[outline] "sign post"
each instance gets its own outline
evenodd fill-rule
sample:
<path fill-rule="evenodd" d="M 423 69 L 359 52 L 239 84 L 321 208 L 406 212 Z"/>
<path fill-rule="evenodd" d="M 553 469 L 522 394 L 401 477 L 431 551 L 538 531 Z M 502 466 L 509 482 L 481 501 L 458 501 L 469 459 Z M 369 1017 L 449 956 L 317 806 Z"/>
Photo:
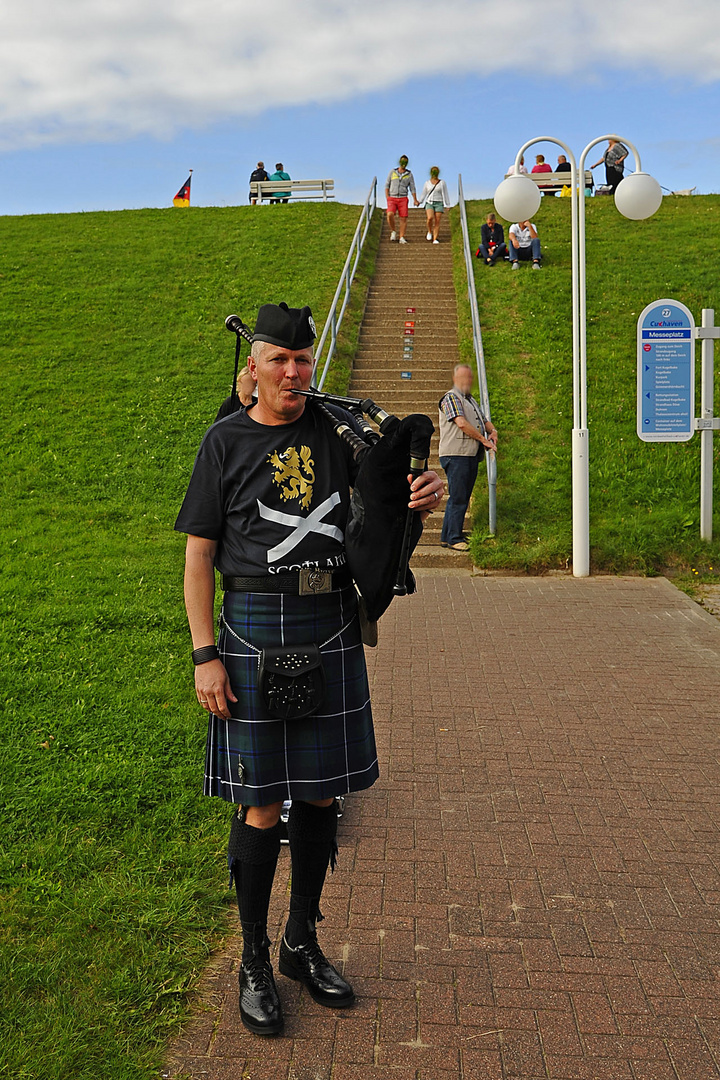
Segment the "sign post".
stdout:
<path fill-rule="evenodd" d="M 701 449 L 700 474 L 700 528 L 701 540 L 712 540 L 713 488 L 713 447 L 714 377 L 714 339 L 717 335 L 717 329 L 714 325 L 714 309 L 702 309 L 701 346 L 701 416 L 699 420 Z"/>
<path fill-rule="evenodd" d="M 691 440 L 695 430 L 694 409 L 694 368 L 695 322 L 692 314 L 685 305 L 675 300 L 664 299 L 651 303 L 641 312 L 637 326 L 637 433 L 640 439 L 647 442 L 677 442 Z"/>

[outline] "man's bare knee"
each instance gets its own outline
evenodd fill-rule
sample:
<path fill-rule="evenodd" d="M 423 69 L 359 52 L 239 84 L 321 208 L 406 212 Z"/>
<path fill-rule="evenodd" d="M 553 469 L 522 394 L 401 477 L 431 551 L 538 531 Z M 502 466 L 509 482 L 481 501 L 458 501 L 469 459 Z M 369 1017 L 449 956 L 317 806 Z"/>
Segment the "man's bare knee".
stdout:
<path fill-rule="evenodd" d="M 276 825 L 280 817 L 282 806 L 282 802 L 279 802 L 258 807 L 252 805 L 246 808 L 245 822 L 252 827 L 263 829 L 271 828 Z"/>

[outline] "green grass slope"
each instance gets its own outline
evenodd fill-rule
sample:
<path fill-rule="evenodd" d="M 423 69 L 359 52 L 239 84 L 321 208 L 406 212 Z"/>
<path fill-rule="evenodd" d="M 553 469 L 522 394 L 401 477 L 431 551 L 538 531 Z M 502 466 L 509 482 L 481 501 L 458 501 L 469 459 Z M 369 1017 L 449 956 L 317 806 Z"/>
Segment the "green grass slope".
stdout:
<path fill-rule="evenodd" d="M 591 563 L 594 570 L 656 572 L 668 567 L 720 567 L 720 543 L 704 544 L 699 540 L 699 436 L 686 444 L 642 444 L 636 434 L 636 320 L 646 303 L 671 296 L 686 303 L 699 322 L 702 307 L 720 307 L 720 284 L 714 252 L 720 240 L 720 197 L 666 198 L 655 217 L 640 223 L 621 218 L 610 198 L 587 199 L 588 389 L 591 503 Z M 570 457 L 572 415 L 570 231 L 570 200 L 545 198 L 535 218 L 545 255 L 543 271 L 534 274 L 526 263 L 513 273 L 507 263 L 490 268 L 475 259 L 475 274 L 493 417 L 501 435 L 498 459 L 498 529 L 496 538 L 488 538 L 484 472 L 477 489 L 472 550 L 479 567 L 541 570 L 572 565 Z M 455 260 L 463 356 L 471 359 L 472 347 L 458 217 L 454 219 Z M 468 203 L 469 223 L 475 251 L 486 213 L 493 208 L 490 200 Z M 720 505 L 714 531 L 720 535 Z"/>
<path fill-rule="evenodd" d="M 0 405 L 5 446 L 1 487 L 0 664 L 2 692 L 0 882 L 0 1075 L 17 1080 L 131 1080 L 156 1075 L 163 1042 L 184 1010 L 184 996 L 222 928 L 227 807 L 199 795 L 206 723 L 195 702 L 182 597 L 183 538 L 171 531 L 197 448 L 231 382 L 234 340 L 222 323 L 231 311 L 251 320 L 258 305 L 269 300 L 311 305 L 322 326 L 358 217 L 358 207 L 308 204 L 258 208 L 170 210 L 0 219 Z M 366 283 L 380 229 L 377 218 L 358 278 L 339 369 L 353 352 Z"/>

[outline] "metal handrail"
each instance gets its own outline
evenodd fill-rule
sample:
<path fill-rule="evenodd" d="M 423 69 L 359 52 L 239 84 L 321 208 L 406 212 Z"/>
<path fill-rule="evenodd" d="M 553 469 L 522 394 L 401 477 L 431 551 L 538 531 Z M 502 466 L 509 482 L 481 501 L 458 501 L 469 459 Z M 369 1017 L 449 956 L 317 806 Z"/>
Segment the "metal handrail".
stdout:
<path fill-rule="evenodd" d="M 490 421 L 491 415 L 486 373 L 484 352 L 475 283 L 473 260 L 470 243 L 467 216 L 461 174 L 458 175 L 458 195 L 468 291 L 468 297 L 470 305 L 474 348 L 481 408 L 485 417 Z M 490 535 L 495 535 L 497 522 L 496 501 L 497 467 L 496 454 L 491 451 L 487 451 L 485 456 L 488 481 L 489 519 L 488 531 Z"/>
<path fill-rule="evenodd" d="M 362 208 L 360 216 L 325 324 L 315 354 L 315 369 L 312 382 L 318 389 L 322 389 L 336 348 L 339 329 L 350 298 L 350 292 L 369 227 L 377 202 L 377 177 L 373 177 L 368 195 Z M 317 381 L 317 373 L 322 355 L 329 335 L 330 341 L 327 354 L 319 381 Z"/>

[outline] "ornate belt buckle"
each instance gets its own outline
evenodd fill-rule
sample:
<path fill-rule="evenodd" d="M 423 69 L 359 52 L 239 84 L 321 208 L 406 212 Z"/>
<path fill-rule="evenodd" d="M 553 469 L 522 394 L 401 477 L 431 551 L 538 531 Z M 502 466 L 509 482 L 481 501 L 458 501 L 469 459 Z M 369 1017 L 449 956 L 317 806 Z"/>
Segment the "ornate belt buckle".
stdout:
<path fill-rule="evenodd" d="M 328 593 L 332 592 L 332 571 L 319 569 L 315 567 L 307 567 L 301 569 L 299 573 L 299 595 L 314 595 Z"/>

